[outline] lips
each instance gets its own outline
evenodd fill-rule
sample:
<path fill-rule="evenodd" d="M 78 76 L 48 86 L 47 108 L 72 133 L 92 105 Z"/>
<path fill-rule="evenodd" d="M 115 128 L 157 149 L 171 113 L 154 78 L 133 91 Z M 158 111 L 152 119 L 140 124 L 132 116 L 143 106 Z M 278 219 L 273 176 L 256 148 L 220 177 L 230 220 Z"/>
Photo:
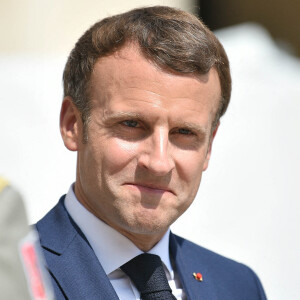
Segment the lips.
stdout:
<path fill-rule="evenodd" d="M 174 191 L 168 187 L 163 186 L 158 184 L 142 183 L 126 183 L 124 184 L 130 187 L 135 188 L 136 188 L 142 191 L 143 192 L 153 193 L 157 194 L 161 194 L 167 192 L 176 195 Z"/>

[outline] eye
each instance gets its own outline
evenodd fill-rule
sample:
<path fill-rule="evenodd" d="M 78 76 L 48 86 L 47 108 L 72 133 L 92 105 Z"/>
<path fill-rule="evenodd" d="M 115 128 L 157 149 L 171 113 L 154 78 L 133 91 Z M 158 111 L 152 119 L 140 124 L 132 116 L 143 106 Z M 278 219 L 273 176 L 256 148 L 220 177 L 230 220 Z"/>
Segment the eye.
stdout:
<path fill-rule="evenodd" d="M 191 130 L 184 128 L 179 128 L 178 131 L 179 134 L 188 135 L 193 135 L 194 134 Z"/>
<path fill-rule="evenodd" d="M 134 127 L 132 128 L 140 127 L 138 122 L 134 120 L 127 120 L 123 121 L 120 123 L 128 127 Z"/>

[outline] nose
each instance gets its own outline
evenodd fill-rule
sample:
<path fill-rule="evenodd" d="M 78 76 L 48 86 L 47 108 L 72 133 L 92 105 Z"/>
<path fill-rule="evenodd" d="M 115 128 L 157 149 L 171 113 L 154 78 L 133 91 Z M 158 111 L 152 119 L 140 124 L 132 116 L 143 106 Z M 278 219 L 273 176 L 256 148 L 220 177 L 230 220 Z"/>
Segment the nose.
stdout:
<path fill-rule="evenodd" d="M 159 128 L 156 130 L 144 140 L 141 153 L 138 159 L 139 166 L 148 170 L 153 173 L 157 176 L 163 176 L 171 172 L 175 165 L 174 161 L 170 152 L 169 133 L 165 128 Z"/>

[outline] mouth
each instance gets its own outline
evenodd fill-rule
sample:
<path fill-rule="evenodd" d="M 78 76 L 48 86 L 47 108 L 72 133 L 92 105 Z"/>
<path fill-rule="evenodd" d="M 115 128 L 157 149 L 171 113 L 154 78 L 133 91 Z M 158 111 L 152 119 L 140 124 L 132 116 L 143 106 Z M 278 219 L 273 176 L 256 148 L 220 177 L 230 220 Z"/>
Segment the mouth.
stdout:
<path fill-rule="evenodd" d="M 174 191 L 171 189 L 167 187 L 161 186 L 156 184 L 142 183 L 125 183 L 124 185 L 128 186 L 128 187 L 140 190 L 142 192 L 146 193 L 159 194 L 170 193 L 174 195 L 176 195 Z"/>

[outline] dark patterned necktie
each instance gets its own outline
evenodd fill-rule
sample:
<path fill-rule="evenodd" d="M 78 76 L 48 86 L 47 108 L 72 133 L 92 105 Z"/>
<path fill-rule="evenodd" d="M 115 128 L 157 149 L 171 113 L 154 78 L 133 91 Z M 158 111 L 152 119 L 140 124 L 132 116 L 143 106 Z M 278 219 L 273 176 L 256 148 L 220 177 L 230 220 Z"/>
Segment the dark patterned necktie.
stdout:
<path fill-rule="evenodd" d="M 163 267 L 162 262 L 159 256 L 151 254 L 144 253 L 134 258 L 122 266 L 121 268 L 130 278 L 134 283 L 141 295 L 141 300 L 176 300 L 175 296 L 173 295 L 167 279 Z"/>

